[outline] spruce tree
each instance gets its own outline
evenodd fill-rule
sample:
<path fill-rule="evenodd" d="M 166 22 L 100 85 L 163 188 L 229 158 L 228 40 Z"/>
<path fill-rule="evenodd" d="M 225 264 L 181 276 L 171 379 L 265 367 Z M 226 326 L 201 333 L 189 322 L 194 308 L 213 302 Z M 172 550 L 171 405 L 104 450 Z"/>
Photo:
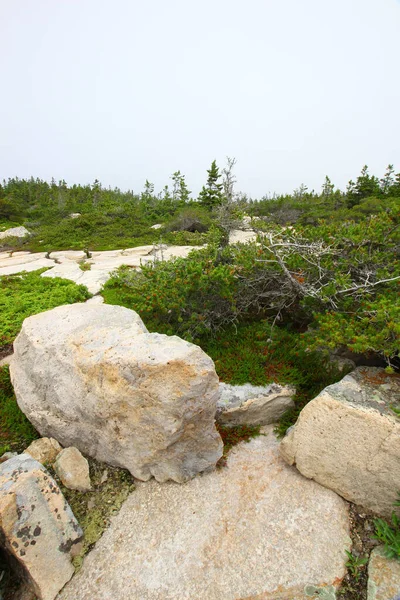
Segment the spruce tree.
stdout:
<path fill-rule="evenodd" d="M 207 184 L 202 189 L 199 195 L 199 200 L 202 205 L 209 210 L 210 210 L 222 204 L 223 200 L 223 184 L 217 182 L 221 177 L 220 173 L 215 160 L 211 163 L 211 168 L 207 171 L 208 175 Z"/>

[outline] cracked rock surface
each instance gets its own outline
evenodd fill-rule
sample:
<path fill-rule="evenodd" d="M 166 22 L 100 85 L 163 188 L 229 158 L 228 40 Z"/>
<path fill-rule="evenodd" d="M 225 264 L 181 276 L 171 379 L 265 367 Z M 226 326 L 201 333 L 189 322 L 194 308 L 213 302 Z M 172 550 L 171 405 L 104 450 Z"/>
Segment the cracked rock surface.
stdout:
<path fill-rule="evenodd" d="M 200 476 L 181 486 L 172 483 L 160 484 L 155 481 L 139 483 L 94 549 L 85 559 L 82 569 L 59 595 L 58 600 L 124 600 L 129 599 L 149 600 L 311 600 L 305 593 L 305 587 L 336 588 L 345 574 L 346 549 L 350 548 L 348 508 L 345 502 L 333 492 L 301 476 L 296 469 L 288 466 L 279 455 L 279 444 L 270 426 L 264 430 L 264 435 L 235 447 L 228 456 L 227 467 Z"/>
<path fill-rule="evenodd" d="M 168 260 L 175 257 L 186 257 L 190 252 L 199 247 L 189 246 L 167 246 L 162 248 L 157 246 L 148 245 L 122 250 L 92 252 L 89 259 L 84 251 L 59 251 L 53 252 L 48 255 L 44 252 L 35 253 L 23 252 L 0 252 L 0 275 L 10 275 L 25 271 L 30 272 L 46 267 L 50 269 L 43 273 L 42 277 L 61 277 L 86 286 L 91 293 L 97 294 L 110 277 L 112 272 L 123 264 L 135 268 L 140 268 L 141 264 L 158 260 Z M 79 265 L 83 262 L 89 266 L 89 270 L 82 270 Z"/>

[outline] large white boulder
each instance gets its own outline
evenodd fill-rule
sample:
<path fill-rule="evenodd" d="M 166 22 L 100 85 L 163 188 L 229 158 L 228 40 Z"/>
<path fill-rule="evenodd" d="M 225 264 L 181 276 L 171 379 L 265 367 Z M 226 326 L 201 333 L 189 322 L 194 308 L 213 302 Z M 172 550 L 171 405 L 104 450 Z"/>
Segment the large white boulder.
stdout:
<path fill-rule="evenodd" d="M 392 409 L 400 408 L 400 377 L 387 375 L 382 368 L 360 367 L 336 384 L 327 387 L 301 411 L 298 421 L 281 442 L 281 454 L 288 463 L 296 466 L 302 474 L 335 491 L 348 500 L 382 515 L 390 516 L 400 485 L 400 420 Z"/>
<path fill-rule="evenodd" d="M 114 465 L 126 468 L 138 479 L 147 480 L 153 476 L 159 481 L 173 480 L 181 483 L 201 472 L 214 467 L 222 453 L 222 442 L 215 428 L 214 419 L 218 394 L 218 380 L 212 360 L 198 347 L 175 336 L 148 333 L 139 316 L 133 311 L 119 306 L 84 304 L 75 304 L 57 308 L 26 319 L 14 344 L 15 355 L 10 371 L 19 406 L 42 435 L 56 438 L 64 447 L 75 446 L 84 454 Z"/>
<path fill-rule="evenodd" d="M 12 458 L 0 465 L 0 540 L 31 589 L 40 600 L 53 600 L 57 594 L 74 573 L 71 557 L 79 552 L 83 533 L 70 508 L 56 483 L 42 465 L 26 453 Z"/>

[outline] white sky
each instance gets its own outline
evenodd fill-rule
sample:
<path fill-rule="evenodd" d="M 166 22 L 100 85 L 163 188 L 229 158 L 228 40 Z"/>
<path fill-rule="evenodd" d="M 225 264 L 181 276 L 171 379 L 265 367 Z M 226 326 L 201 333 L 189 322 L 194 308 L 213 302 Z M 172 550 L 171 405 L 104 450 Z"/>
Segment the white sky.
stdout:
<path fill-rule="evenodd" d="M 182 170 L 191 189 L 198 193 L 213 158 L 222 167 L 227 155 L 237 159 L 238 189 L 256 198 L 269 192 L 288 193 L 303 182 L 311 188 L 319 189 L 326 174 L 342 189 L 368 163 L 371 172 L 380 176 L 390 161 L 400 172 L 400 0 L 0 0 L 0 179 L 16 176 L 64 179 L 69 183 L 88 183 L 97 178 L 104 184 L 140 192 L 147 177 L 160 190 L 174 170 Z"/>

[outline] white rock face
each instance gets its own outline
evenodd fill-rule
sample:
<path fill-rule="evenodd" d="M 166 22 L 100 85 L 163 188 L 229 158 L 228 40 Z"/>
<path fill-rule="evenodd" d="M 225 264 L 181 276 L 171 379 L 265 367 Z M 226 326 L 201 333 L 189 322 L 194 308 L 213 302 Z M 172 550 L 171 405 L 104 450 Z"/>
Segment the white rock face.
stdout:
<path fill-rule="evenodd" d="M 55 471 L 64 485 L 69 489 L 77 490 L 83 492 L 91 491 L 91 484 L 89 472 L 89 465 L 87 460 L 82 455 L 78 449 L 74 447 L 64 448 L 58 455 L 54 467 Z"/>
<path fill-rule="evenodd" d="M 19 227 L 10 228 L 2 232 L 0 232 L 0 240 L 3 239 L 10 237 L 14 237 L 23 238 L 29 235 L 30 235 L 30 233 L 25 227 L 21 226 Z"/>
<path fill-rule="evenodd" d="M 218 380 L 212 360 L 198 347 L 175 337 L 148 333 L 141 319 L 135 312 L 119 306 L 88 304 L 75 304 L 57 308 L 26 319 L 14 344 L 14 360 L 10 368 L 11 376 L 19 406 L 42 435 L 54 437 L 65 447 L 75 446 L 84 454 L 114 465 L 126 468 L 138 479 L 147 480 L 153 476 L 159 481 L 171 480 L 182 482 L 214 466 L 222 454 L 222 442 L 215 428 L 214 419 L 218 394 Z"/>
<path fill-rule="evenodd" d="M 92 552 L 84 560 L 83 568 L 61 592 L 59 600 L 201 600 L 310 600 L 303 590 L 309 585 L 320 587 L 337 586 L 345 574 L 346 549 L 350 548 L 348 509 L 345 502 L 333 492 L 303 477 L 280 458 L 277 441 L 270 428 L 265 435 L 238 445 L 229 454 L 226 467 L 197 478 L 179 487 L 170 483 L 160 486 L 157 482 L 139 483 Z"/>
<path fill-rule="evenodd" d="M 62 448 L 58 442 L 58 441 L 53 438 L 44 437 L 33 441 L 29 446 L 24 452 L 24 453 L 29 455 L 40 463 L 43 464 L 48 464 L 52 465 L 56 459 L 58 455 L 62 450 Z"/>
<path fill-rule="evenodd" d="M 327 387 L 301 411 L 298 421 L 281 442 L 281 454 L 290 465 L 295 465 L 302 474 L 335 491 L 348 500 L 382 515 L 390 516 L 399 489 L 400 475 L 400 421 L 392 410 L 392 406 L 400 408 L 400 382 L 398 376 L 390 377 L 382 368 L 360 367 L 336 384 Z"/>
<path fill-rule="evenodd" d="M 25 453 L 7 461 L 0 466 L 0 537 L 8 553 L 13 556 L 21 568 L 29 586 L 40 600 L 53 600 L 62 587 L 73 575 L 74 569 L 71 563 L 71 557 L 80 550 L 80 541 L 83 534 L 70 508 L 56 483 L 42 465 Z"/>
<path fill-rule="evenodd" d="M 220 383 L 220 397 L 218 401 L 216 419 L 220 424 L 229 426 L 244 425 L 268 425 L 277 422 L 284 413 L 289 409 L 294 407 L 293 397 L 295 393 L 294 388 L 273 384 L 266 386 L 254 386 L 249 384 L 241 385 L 233 385 Z"/>

